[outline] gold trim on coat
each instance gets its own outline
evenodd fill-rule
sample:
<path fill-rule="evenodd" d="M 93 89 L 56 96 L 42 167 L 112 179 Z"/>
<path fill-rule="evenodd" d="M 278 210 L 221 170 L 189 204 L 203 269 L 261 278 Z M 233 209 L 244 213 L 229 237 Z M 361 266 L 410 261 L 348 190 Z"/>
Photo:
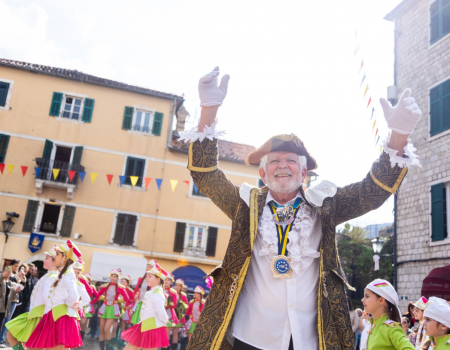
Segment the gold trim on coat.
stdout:
<path fill-rule="evenodd" d="M 322 305 L 322 301 L 323 289 L 322 291 L 323 286 L 322 282 L 323 268 L 323 251 L 321 248 L 320 253 L 320 265 L 319 272 L 318 293 L 318 310 L 317 325 L 319 341 L 319 350 L 326 350 L 325 345 L 325 343 L 323 331 L 323 326 Z"/>
<path fill-rule="evenodd" d="M 371 169 L 370 174 L 372 179 L 378 186 L 387 191 L 393 194 L 396 192 L 402 181 L 407 172 L 408 168 L 405 167 L 401 172 L 399 175 L 397 180 L 392 188 L 391 188 L 387 186 L 382 183 L 377 179 L 376 178 Z"/>
<path fill-rule="evenodd" d="M 218 169 L 218 165 L 216 164 L 215 166 L 206 168 L 201 168 L 192 166 L 193 161 L 192 158 L 193 150 L 192 152 L 193 142 L 191 142 L 189 148 L 189 152 L 188 169 L 192 171 L 201 172 L 211 172 Z"/>

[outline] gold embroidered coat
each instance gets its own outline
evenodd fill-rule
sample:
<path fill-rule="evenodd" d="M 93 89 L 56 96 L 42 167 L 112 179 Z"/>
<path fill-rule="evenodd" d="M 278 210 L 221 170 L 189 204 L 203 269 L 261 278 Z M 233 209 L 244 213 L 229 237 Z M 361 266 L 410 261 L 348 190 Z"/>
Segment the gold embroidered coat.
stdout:
<path fill-rule="evenodd" d="M 212 200 L 232 221 L 232 231 L 228 247 L 222 264 L 212 271 L 214 282 L 212 289 L 190 342 L 188 350 L 212 349 L 217 350 L 229 350 L 233 348 L 226 339 L 226 333 L 233 315 L 239 295 L 245 280 L 258 227 L 258 219 L 262 213 L 268 190 L 255 188 L 251 191 L 249 207 L 239 196 L 239 187 L 233 184 L 218 167 L 218 158 L 217 141 L 206 140 L 190 143 L 188 168 L 198 189 Z M 323 233 L 320 245 L 320 275 L 318 289 L 318 310 L 317 325 L 318 333 L 319 343 L 319 350 L 354 350 L 354 336 L 352 331 L 344 286 L 352 289 L 348 283 L 339 261 L 335 238 L 335 227 L 339 224 L 362 215 L 381 206 L 398 188 L 407 172 L 407 168 L 391 167 L 389 156 L 383 152 L 378 160 L 374 162 L 370 171 L 362 181 L 338 189 L 335 196 L 326 198 L 320 207 L 307 202 L 316 209 L 321 219 Z"/>

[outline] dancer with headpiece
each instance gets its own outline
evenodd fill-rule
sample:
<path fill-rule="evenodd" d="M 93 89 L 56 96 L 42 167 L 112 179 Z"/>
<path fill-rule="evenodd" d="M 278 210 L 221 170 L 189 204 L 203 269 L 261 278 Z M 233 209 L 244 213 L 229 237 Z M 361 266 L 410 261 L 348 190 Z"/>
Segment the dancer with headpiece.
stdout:
<path fill-rule="evenodd" d="M 186 325 L 188 332 L 189 342 L 198 322 L 204 306 L 205 302 L 203 298 L 204 293 L 204 289 L 200 286 L 196 286 L 194 290 L 194 298 L 190 301 L 188 309 L 186 313 L 190 317 Z"/>
<path fill-rule="evenodd" d="M 134 290 L 130 287 L 131 285 L 132 279 L 130 275 L 125 275 L 124 277 L 123 275 L 121 282 L 123 286 L 124 286 L 129 298 L 128 302 L 123 305 L 123 311 L 120 322 L 121 332 L 122 333 L 126 330 L 127 326 L 131 324 L 131 316 L 132 318 L 131 309 L 132 309 L 135 298 Z M 126 344 L 121 344 L 124 345 Z"/>
<path fill-rule="evenodd" d="M 82 275 L 80 279 L 82 280 L 81 282 L 83 283 L 83 280 L 87 282 L 87 286 L 85 285 L 87 291 L 90 297 L 91 301 L 90 303 L 85 306 L 84 310 L 84 314 L 86 321 L 92 318 L 94 313 L 95 313 L 94 307 L 92 303 L 93 297 L 94 299 L 97 295 L 97 291 L 95 287 L 92 283 L 93 279 L 91 274 L 89 273 L 85 273 L 87 274 Z M 86 324 L 84 324 L 84 330 L 83 328 L 83 324 L 81 321 L 80 326 L 82 331 L 85 332 Z"/>
<path fill-rule="evenodd" d="M 435 297 L 430 297 L 430 298 L 424 312 L 424 327 L 429 340 L 425 342 L 421 350 L 433 349 L 434 350 L 446 350 L 450 349 L 450 303 L 443 299 Z"/>
<path fill-rule="evenodd" d="M 71 266 L 76 260 L 81 258 L 81 253 L 73 242 L 69 240 L 67 242 L 57 246 L 54 260 L 59 272 L 54 282 L 49 289 L 44 290 L 45 308 L 45 312 L 42 318 L 39 322 L 26 343 L 26 348 L 43 349 L 50 349 L 61 350 L 64 348 L 76 348 L 82 346 L 83 344 L 80 334 L 80 327 L 78 321 L 79 298 L 76 277 L 73 269 Z"/>
<path fill-rule="evenodd" d="M 428 337 L 426 334 L 424 327 L 424 311 L 427 307 L 428 301 L 425 297 L 422 296 L 417 302 L 413 304 L 414 306 L 414 312 L 415 318 L 418 323 L 418 328 L 416 337 L 415 342 L 415 348 L 419 350 L 421 350 L 424 344 L 428 341 Z"/>
<path fill-rule="evenodd" d="M 112 336 L 111 329 L 120 317 L 121 313 L 119 305 L 120 302 L 119 297 L 121 296 L 124 303 L 129 302 L 128 294 L 123 285 L 119 284 L 120 272 L 118 269 L 113 269 L 110 274 L 110 282 L 103 285 L 97 294 L 97 296 L 92 303 L 95 304 L 103 296 L 103 303 L 98 312 L 100 320 L 100 327 L 99 342 L 101 350 L 105 350 L 105 345 L 107 350 L 112 350 L 113 346 L 110 343 Z"/>
<path fill-rule="evenodd" d="M 131 311 L 132 315 L 131 322 L 134 325 L 140 323 L 140 309 L 142 305 L 145 294 L 148 289 L 146 278 L 146 271 L 143 276 L 143 277 L 138 278 L 138 280 L 134 291 L 135 301 L 134 305 Z M 148 261 L 146 270 L 147 271 L 155 267 L 159 268 L 158 263 L 153 259 Z"/>
<path fill-rule="evenodd" d="M 13 350 L 25 350 L 22 344 L 27 342 L 30 336 L 43 316 L 45 311 L 45 303 L 47 298 L 48 292 L 55 281 L 58 273 L 57 267 L 55 263 L 56 252 L 55 245 L 49 252 L 45 252 L 45 258 L 43 262 L 43 267 L 48 271 L 39 280 L 34 287 L 30 299 L 30 311 L 22 314 L 9 322 L 5 325 L 8 330 L 7 337 L 9 344 L 12 346 Z"/>
<path fill-rule="evenodd" d="M 72 267 L 77 278 L 77 287 L 78 293 L 80 297 L 78 314 L 80 319 L 80 335 L 83 341 L 84 339 L 85 331 L 88 318 L 85 317 L 84 308 L 90 304 L 91 298 L 94 294 L 86 278 L 81 274 L 84 269 L 84 262 L 81 260 L 76 260 Z"/>
<path fill-rule="evenodd" d="M 183 326 L 178 319 L 176 312 L 178 301 L 178 295 L 176 290 L 172 288 L 172 285 L 175 280 L 174 276 L 168 272 L 164 281 L 164 291 L 167 297 L 166 311 L 169 318 L 169 320 L 166 326 L 167 328 L 168 337 L 170 337 L 170 333 L 172 332 L 172 349 L 176 349 L 178 342 L 178 328 L 181 328 Z"/>
<path fill-rule="evenodd" d="M 140 322 L 129 329 L 122 333 L 122 338 L 128 342 L 124 350 L 129 350 L 166 348 L 169 346 L 169 342 L 165 327 L 168 321 L 168 317 L 165 310 L 166 297 L 163 290 L 162 285 L 167 273 L 160 267 L 152 267 L 146 274 L 146 283 L 151 289 L 145 293 L 142 305 L 140 311 Z"/>
<path fill-rule="evenodd" d="M 174 289 L 176 290 L 178 299 L 176 309 L 175 309 L 177 317 L 179 321 L 178 341 L 181 345 L 181 350 L 185 349 L 187 346 L 187 336 L 185 332 L 186 321 L 186 317 L 185 317 L 189 302 L 188 301 L 186 293 L 182 291 L 185 282 L 181 279 L 176 279 Z M 174 328 L 173 331 L 177 331 Z"/>

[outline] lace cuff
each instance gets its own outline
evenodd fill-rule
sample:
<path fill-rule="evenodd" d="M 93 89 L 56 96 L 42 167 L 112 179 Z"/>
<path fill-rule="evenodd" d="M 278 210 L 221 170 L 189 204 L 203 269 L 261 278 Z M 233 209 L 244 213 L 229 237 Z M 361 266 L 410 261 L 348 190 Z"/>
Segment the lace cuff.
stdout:
<path fill-rule="evenodd" d="M 214 138 L 217 138 L 225 134 L 226 132 L 222 130 L 215 130 L 216 126 L 216 125 L 215 121 L 210 127 L 206 126 L 205 127 L 203 131 L 204 132 L 198 132 L 198 127 L 193 128 L 190 130 L 186 130 L 180 133 L 180 136 L 179 141 L 183 141 L 186 143 L 190 143 L 194 142 L 198 140 L 201 142 L 206 138 L 212 141 L 213 141 Z"/>
<path fill-rule="evenodd" d="M 397 155 L 398 151 L 388 147 L 388 141 L 390 138 L 390 134 L 384 141 L 382 145 L 384 152 L 389 155 L 392 168 L 397 164 L 401 168 L 413 166 L 417 166 L 421 167 L 418 157 L 415 153 L 416 149 L 413 145 L 409 140 L 407 144 L 404 148 L 404 153 L 406 157 L 399 156 Z"/>

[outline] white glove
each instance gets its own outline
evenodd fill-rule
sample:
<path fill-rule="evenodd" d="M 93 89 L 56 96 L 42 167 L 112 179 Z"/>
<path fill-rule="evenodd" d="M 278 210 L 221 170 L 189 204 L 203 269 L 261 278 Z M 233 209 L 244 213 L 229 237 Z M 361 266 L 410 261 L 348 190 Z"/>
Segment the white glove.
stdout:
<path fill-rule="evenodd" d="M 412 133 L 422 113 L 416 103 L 414 98 L 410 97 L 411 91 L 408 87 L 402 94 L 396 106 L 392 107 L 391 103 L 383 98 L 380 99 L 380 103 L 383 109 L 385 118 L 390 129 L 400 134 L 407 135 Z"/>
<path fill-rule="evenodd" d="M 199 93 L 201 104 L 201 106 L 209 106 L 222 105 L 223 101 L 226 96 L 227 92 L 228 82 L 231 77 L 227 74 L 223 76 L 219 86 L 218 83 L 219 67 L 215 67 L 213 71 L 209 73 L 200 79 L 199 84 Z"/>

